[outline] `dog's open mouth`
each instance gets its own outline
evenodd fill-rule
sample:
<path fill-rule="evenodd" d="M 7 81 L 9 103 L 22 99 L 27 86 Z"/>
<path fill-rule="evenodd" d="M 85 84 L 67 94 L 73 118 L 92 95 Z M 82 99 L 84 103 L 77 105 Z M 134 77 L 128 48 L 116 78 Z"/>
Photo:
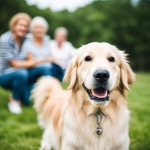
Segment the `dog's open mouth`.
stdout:
<path fill-rule="evenodd" d="M 83 86 L 85 90 L 88 94 L 91 100 L 96 100 L 94 101 L 100 102 L 109 101 L 109 92 L 110 94 L 109 90 L 104 89 L 106 88 L 100 87 L 99 88 L 90 90 L 86 88 L 84 84 L 83 85 Z"/>

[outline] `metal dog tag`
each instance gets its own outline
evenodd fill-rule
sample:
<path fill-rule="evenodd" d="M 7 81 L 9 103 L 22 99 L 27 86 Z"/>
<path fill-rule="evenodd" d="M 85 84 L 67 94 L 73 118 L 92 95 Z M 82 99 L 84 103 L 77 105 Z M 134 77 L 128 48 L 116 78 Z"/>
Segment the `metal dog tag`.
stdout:
<path fill-rule="evenodd" d="M 98 126 L 96 129 L 96 133 L 99 135 L 101 135 L 102 131 L 102 130 L 103 129 Z"/>

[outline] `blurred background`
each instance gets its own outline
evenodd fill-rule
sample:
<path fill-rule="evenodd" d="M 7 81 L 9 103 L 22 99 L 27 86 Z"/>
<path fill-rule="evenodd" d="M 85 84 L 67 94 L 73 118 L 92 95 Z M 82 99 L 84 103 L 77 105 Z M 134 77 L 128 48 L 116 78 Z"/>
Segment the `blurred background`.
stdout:
<path fill-rule="evenodd" d="M 0 35 L 7 31 L 8 31 L 8 23 L 12 16 L 19 12 L 27 12 L 32 18 L 36 16 L 41 16 L 45 18 L 49 24 L 48 34 L 53 40 L 54 36 L 54 30 L 58 27 L 63 26 L 67 28 L 69 32 L 68 40 L 77 48 L 84 44 L 91 42 L 107 42 L 118 47 L 121 50 L 125 50 L 129 55 L 128 57 L 132 68 L 136 74 L 136 82 L 130 87 L 132 91 L 127 93 L 128 97 L 127 100 L 129 109 L 131 112 L 130 126 L 129 130 L 130 138 L 130 150 L 150 150 L 150 77 L 150 73 L 145 73 L 150 71 L 149 63 L 150 65 L 150 0 L 102 0 L 100 1 L 88 0 L 19 0 L 0 0 Z M 42 135 L 43 132 L 37 124 L 36 113 L 32 107 L 33 102 L 29 107 L 22 106 L 23 114 L 19 115 L 14 115 L 9 112 L 7 107 L 9 91 L 7 91 L 0 87 L 0 150 L 34 150 L 39 148 Z M 65 90 L 69 83 L 63 83 L 62 85 Z"/>
<path fill-rule="evenodd" d="M 11 17 L 15 14 L 19 12 L 24 12 L 28 13 L 31 17 L 40 16 L 44 17 L 48 22 L 50 27 L 48 33 L 51 38 L 53 38 L 55 28 L 61 26 L 66 27 L 69 31 L 69 35 L 68 39 L 77 48 L 84 44 L 95 41 L 102 42 L 107 42 L 111 44 L 116 45 L 119 49 L 124 50 L 129 54 L 129 59 L 131 63 L 133 70 L 138 71 L 150 71 L 150 66 L 149 68 L 150 60 L 150 0 L 103 0 L 99 1 L 89 0 L 78 0 L 74 1 L 66 0 L 28 0 L 0 0 L 0 35 L 8 30 L 8 23 Z"/>

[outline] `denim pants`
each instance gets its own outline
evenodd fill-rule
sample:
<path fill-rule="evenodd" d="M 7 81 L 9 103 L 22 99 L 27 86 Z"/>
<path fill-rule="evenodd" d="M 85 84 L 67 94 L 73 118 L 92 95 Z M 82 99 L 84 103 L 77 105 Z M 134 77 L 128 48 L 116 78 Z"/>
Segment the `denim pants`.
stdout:
<path fill-rule="evenodd" d="M 37 67 L 29 69 L 25 69 L 23 68 L 18 70 L 14 72 L 9 74 L 3 75 L 0 78 L 0 85 L 4 88 L 10 90 L 12 90 L 12 98 L 16 100 L 21 100 L 23 104 L 28 105 L 29 105 L 30 89 L 31 89 L 30 87 L 36 82 L 38 78 L 42 76 L 46 76 L 51 75 L 51 70 L 48 68 L 44 66 L 40 66 L 42 67 Z"/>
<path fill-rule="evenodd" d="M 63 69 L 58 65 L 54 63 L 52 63 L 52 70 L 51 68 L 52 72 L 52 76 L 56 78 L 60 81 L 62 82 L 64 76 L 65 70 L 66 69 Z"/>

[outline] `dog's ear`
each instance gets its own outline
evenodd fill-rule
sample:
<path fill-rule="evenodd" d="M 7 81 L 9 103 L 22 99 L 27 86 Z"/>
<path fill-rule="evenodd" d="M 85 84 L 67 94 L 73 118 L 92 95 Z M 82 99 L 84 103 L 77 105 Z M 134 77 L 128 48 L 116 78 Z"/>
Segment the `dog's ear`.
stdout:
<path fill-rule="evenodd" d="M 73 58 L 70 62 L 69 66 L 66 71 L 65 76 L 64 75 L 63 81 L 66 82 L 70 81 L 70 86 L 69 84 L 68 90 L 72 89 L 74 86 L 76 81 L 77 75 L 77 59 L 75 58 Z"/>
<path fill-rule="evenodd" d="M 127 55 L 123 52 L 121 50 L 121 78 L 123 85 L 124 86 L 126 90 L 130 91 L 129 87 L 128 86 L 129 83 L 130 85 L 133 84 L 134 80 L 135 82 L 135 75 L 129 65 L 127 59 L 126 61 L 126 57 Z"/>

